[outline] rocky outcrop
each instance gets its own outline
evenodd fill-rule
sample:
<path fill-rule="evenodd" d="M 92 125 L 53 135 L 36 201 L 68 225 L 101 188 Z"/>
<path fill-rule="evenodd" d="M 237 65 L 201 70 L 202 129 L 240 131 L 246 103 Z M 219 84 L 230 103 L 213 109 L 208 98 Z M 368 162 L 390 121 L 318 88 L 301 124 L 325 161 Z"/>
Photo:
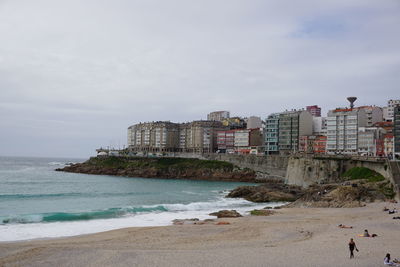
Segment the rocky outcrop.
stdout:
<path fill-rule="evenodd" d="M 269 216 L 274 214 L 275 212 L 275 211 L 268 209 L 262 209 L 258 210 L 256 209 L 251 211 L 250 210 L 250 215 L 255 216 Z"/>
<path fill-rule="evenodd" d="M 325 185 L 318 185 L 310 186 L 303 196 L 294 202 L 287 205 L 286 207 L 324 207 L 339 208 L 346 207 L 346 208 L 363 206 L 367 203 L 378 201 L 383 201 L 387 198 L 382 190 L 386 185 L 385 182 L 381 183 L 364 183 L 360 182 L 358 183 L 347 183 L 344 185 L 337 184 Z"/>
<path fill-rule="evenodd" d="M 62 171 L 76 173 L 103 175 L 123 176 L 128 177 L 159 178 L 174 179 L 179 178 L 183 179 L 206 180 L 225 181 L 248 182 L 255 182 L 256 175 L 254 171 L 248 169 L 242 170 L 229 163 L 223 162 L 203 160 L 193 159 L 167 158 L 107 158 L 103 159 L 93 158 L 85 162 L 71 165 L 60 169 L 56 169 L 56 171 Z"/>
<path fill-rule="evenodd" d="M 303 189 L 301 187 L 279 183 L 271 183 L 257 186 L 240 186 L 230 192 L 226 197 L 233 198 L 243 198 L 249 201 L 256 202 L 287 202 L 294 201 L 300 197 L 303 193 Z"/>
<path fill-rule="evenodd" d="M 242 217 L 242 215 L 235 210 L 223 210 L 216 212 L 208 214 L 211 216 L 217 216 L 217 218 L 231 218 Z"/>

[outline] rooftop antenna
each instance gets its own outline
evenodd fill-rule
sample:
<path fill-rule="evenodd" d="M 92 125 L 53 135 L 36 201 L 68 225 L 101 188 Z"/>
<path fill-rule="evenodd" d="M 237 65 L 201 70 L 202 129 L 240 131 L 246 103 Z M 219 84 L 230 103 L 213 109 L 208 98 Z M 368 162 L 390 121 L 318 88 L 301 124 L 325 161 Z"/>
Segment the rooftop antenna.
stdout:
<path fill-rule="evenodd" d="M 350 103 L 350 108 L 353 109 L 354 107 L 354 103 L 357 99 L 357 97 L 347 97 L 347 99 Z"/>

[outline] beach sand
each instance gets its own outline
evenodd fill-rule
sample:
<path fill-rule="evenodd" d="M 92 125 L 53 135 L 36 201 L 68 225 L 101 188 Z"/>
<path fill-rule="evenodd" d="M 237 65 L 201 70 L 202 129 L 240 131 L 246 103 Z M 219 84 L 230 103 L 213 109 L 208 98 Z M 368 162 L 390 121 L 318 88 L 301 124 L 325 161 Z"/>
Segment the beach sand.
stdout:
<path fill-rule="evenodd" d="M 0 243 L 0 266 L 164 266 L 311 266 L 383 266 L 383 260 L 386 253 L 391 253 L 392 258 L 400 258 L 400 220 L 392 220 L 393 216 L 399 216 L 399 214 L 390 215 L 382 211 L 384 206 L 400 209 L 398 204 L 384 203 L 373 203 L 361 208 L 286 208 L 279 210 L 273 216 L 250 216 L 239 218 L 221 219 L 217 221 L 229 221 L 230 225 L 179 225 L 159 227 L 129 228 L 94 234 L 75 237 L 7 243 Z M 360 251 L 355 253 L 355 259 L 349 259 L 348 243 L 350 238 L 354 239 Z M 357 236 L 363 233 L 364 229 L 368 229 L 370 234 L 375 233 L 379 235 L 375 238 L 367 238 Z M 352 225 L 354 229 L 340 229 L 339 224 Z"/>

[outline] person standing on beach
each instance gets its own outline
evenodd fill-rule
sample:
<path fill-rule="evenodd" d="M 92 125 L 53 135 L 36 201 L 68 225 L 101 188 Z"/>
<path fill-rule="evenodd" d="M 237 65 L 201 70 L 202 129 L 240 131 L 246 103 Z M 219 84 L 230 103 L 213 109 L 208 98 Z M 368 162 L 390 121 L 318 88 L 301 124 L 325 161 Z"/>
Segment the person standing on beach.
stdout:
<path fill-rule="evenodd" d="M 354 255 L 353 252 L 355 248 L 357 252 L 358 250 L 358 248 L 357 248 L 355 243 L 353 239 L 354 238 L 351 238 L 349 243 L 350 257 L 350 258 L 354 258 Z"/>

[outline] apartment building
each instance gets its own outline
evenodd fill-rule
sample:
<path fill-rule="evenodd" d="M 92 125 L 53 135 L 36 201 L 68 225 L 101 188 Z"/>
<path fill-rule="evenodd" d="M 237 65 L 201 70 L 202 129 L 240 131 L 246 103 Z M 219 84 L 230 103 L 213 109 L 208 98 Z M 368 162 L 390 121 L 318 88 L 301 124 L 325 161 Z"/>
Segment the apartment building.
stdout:
<path fill-rule="evenodd" d="M 268 154 L 278 154 L 279 152 L 279 146 L 278 148 L 279 142 L 279 113 L 275 113 L 268 116 L 265 121 L 264 134 L 265 153 Z"/>
<path fill-rule="evenodd" d="M 384 121 L 383 120 L 383 110 L 381 107 L 373 106 L 361 106 L 354 109 L 362 110 L 361 109 L 365 111 L 366 127 L 372 127 L 375 123 Z"/>
<path fill-rule="evenodd" d="M 328 112 L 327 123 L 327 154 L 358 154 L 358 127 L 366 127 L 366 120 L 367 122 L 365 111 L 364 109 L 338 108 L 339 109 L 332 110 Z"/>
<path fill-rule="evenodd" d="M 316 105 L 311 105 L 313 106 L 307 106 L 306 109 L 313 117 L 321 117 L 321 109 L 320 107 Z"/>
<path fill-rule="evenodd" d="M 400 100 L 389 100 L 388 102 L 388 106 L 383 108 L 383 116 L 385 121 L 394 121 L 394 108 L 398 105 L 400 105 Z"/>
<path fill-rule="evenodd" d="M 182 141 L 185 140 L 185 144 L 181 144 L 182 147 L 185 147 L 185 152 L 202 153 L 208 153 L 215 152 L 217 148 L 217 131 L 223 130 L 225 129 L 220 121 L 193 121 L 186 126 L 181 128 L 185 128 L 185 138 L 182 134 L 180 137 Z"/>
<path fill-rule="evenodd" d="M 326 138 L 328 137 L 321 135 L 311 135 L 309 136 L 300 136 L 299 141 L 299 152 L 307 153 L 320 154 L 325 154 L 326 150 Z"/>
<path fill-rule="evenodd" d="M 217 149 L 222 153 L 227 153 L 234 152 L 234 150 L 235 130 L 228 130 L 224 131 L 217 131 Z"/>
<path fill-rule="evenodd" d="M 279 114 L 279 120 L 278 143 L 278 149 L 281 154 L 285 154 L 293 152 L 297 152 L 299 148 L 299 140 L 300 136 L 312 135 L 313 128 L 313 122 L 312 115 L 307 111 L 301 110 L 297 111 L 296 110 L 292 111 L 287 111 Z"/>
<path fill-rule="evenodd" d="M 141 123 L 133 125 L 128 128 L 128 147 L 133 151 L 161 152 L 168 151 L 176 151 L 179 141 L 179 125 L 168 121 L 159 121 L 157 122 L 151 122 Z"/>
<path fill-rule="evenodd" d="M 222 121 L 222 120 L 230 117 L 230 112 L 228 111 L 214 111 L 216 112 L 212 112 L 207 115 L 207 120 L 210 121 Z"/>
<path fill-rule="evenodd" d="M 400 104 L 393 108 L 393 120 L 394 124 L 393 128 L 394 142 L 394 154 L 396 158 L 396 159 L 400 159 Z"/>
<path fill-rule="evenodd" d="M 386 132 L 383 128 L 371 127 L 359 127 L 358 132 L 358 153 L 359 155 L 370 156 L 379 156 L 383 154 L 383 139 L 384 135 Z"/>

